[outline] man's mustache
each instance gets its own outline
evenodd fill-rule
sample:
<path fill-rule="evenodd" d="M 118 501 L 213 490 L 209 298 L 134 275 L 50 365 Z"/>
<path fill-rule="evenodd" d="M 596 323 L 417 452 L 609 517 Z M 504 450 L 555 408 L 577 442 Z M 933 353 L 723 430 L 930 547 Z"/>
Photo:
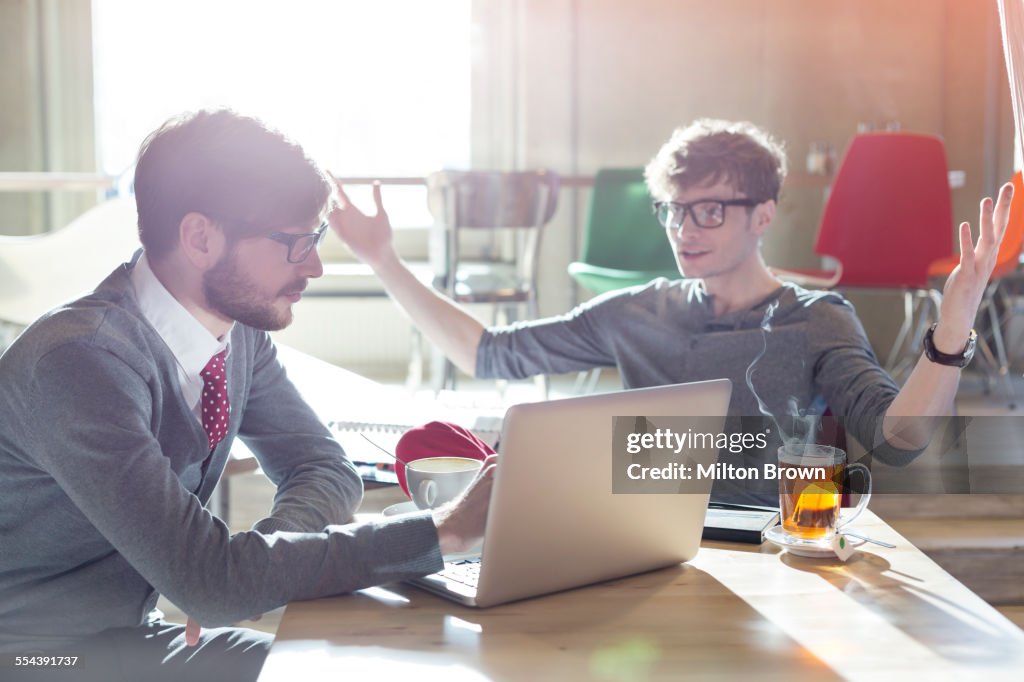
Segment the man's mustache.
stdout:
<path fill-rule="evenodd" d="M 278 295 L 285 295 L 299 293 L 304 291 L 308 284 L 308 279 L 301 279 L 281 289 Z"/>

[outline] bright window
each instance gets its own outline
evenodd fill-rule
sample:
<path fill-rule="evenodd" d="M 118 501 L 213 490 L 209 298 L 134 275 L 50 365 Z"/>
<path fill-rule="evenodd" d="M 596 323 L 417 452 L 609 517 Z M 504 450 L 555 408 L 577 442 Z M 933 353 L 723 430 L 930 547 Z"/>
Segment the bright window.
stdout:
<path fill-rule="evenodd" d="M 420 176 L 443 167 L 469 167 L 470 0 L 353 0 L 271 2 L 263 0 L 93 0 L 97 139 L 102 171 L 118 175 L 131 166 L 143 137 L 172 115 L 199 107 L 226 106 L 259 117 L 300 142 L 311 155 L 339 176 Z M 385 199 L 395 225 L 428 224 L 424 189 L 391 187 L 385 189 Z"/>

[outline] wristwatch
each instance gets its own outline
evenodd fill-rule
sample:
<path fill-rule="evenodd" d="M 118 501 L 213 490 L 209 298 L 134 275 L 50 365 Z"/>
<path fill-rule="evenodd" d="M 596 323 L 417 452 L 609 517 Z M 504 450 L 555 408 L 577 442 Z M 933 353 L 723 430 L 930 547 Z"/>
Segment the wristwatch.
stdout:
<path fill-rule="evenodd" d="M 923 343 L 926 356 L 930 361 L 938 364 L 962 368 L 969 364 L 975 353 L 977 340 L 977 332 L 972 328 L 966 346 L 959 354 L 945 354 L 934 347 L 933 336 L 937 323 L 933 323 L 929 328 L 924 336 Z"/>

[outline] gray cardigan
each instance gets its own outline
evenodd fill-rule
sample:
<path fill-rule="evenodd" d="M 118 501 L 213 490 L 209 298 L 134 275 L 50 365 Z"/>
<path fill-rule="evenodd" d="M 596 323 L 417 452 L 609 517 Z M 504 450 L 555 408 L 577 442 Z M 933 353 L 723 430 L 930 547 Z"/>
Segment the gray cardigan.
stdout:
<path fill-rule="evenodd" d="M 238 324 L 232 329 L 227 367 L 231 413 L 229 431 L 203 468 L 208 450 L 205 432 L 181 394 L 173 356 L 140 312 L 128 274 L 135 260 L 116 269 L 92 294 L 51 312 L 30 326 L 0 358 L 0 651 L 24 651 L 27 644 L 52 647 L 108 628 L 139 625 L 149 619 L 159 592 L 206 627 L 229 624 L 295 600 L 329 595 L 436 571 L 442 566 L 435 528 L 428 513 L 382 523 L 347 525 L 362 496 L 361 482 L 340 447 L 290 382 L 267 333 Z M 221 474 L 236 435 L 248 445 L 277 489 L 271 514 L 248 532 L 234 534 L 204 507 Z"/>

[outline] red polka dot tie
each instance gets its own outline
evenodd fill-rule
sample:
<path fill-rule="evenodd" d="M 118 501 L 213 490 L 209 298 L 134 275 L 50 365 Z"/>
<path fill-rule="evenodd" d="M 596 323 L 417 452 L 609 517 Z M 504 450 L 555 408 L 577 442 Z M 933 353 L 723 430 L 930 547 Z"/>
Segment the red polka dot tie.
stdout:
<path fill-rule="evenodd" d="M 204 384 L 201 400 L 202 414 L 202 425 L 208 437 L 210 451 L 226 436 L 229 420 L 230 407 L 227 393 L 225 363 L 226 349 L 213 356 L 201 372 Z"/>

